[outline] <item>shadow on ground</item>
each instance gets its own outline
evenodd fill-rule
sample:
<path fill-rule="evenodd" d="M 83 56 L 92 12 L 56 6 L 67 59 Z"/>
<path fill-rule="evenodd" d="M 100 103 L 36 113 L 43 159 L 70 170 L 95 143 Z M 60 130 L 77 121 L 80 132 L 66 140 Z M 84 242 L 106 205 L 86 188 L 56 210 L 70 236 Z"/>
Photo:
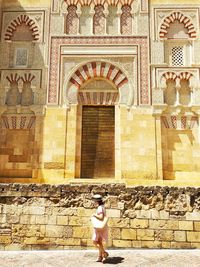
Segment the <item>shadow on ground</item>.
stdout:
<path fill-rule="evenodd" d="M 109 259 L 108 257 L 104 263 L 109 264 L 118 264 L 123 262 L 124 260 L 124 258 L 122 257 L 109 257 Z"/>

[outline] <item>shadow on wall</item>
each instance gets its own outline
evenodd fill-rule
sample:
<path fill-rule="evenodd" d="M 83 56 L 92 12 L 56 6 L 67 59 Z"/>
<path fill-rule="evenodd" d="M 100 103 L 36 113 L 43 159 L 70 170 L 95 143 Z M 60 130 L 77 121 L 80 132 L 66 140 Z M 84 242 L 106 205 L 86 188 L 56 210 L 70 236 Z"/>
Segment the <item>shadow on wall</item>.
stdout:
<path fill-rule="evenodd" d="M 195 162 L 193 160 L 193 153 L 192 155 L 193 146 L 195 139 L 194 133 L 192 129 L 185 130 L 169 129 L 162 127 L 162 134 L 163 168 L 163 176 L 165 180 L 174 180 L 177 178 L 177 174 L 180 172 L 184 173 L 185 172 L 192 172 L 197 171 L 195 166 Z"/>
<path fill-rule="evenodd" d="M 43 145 L 43 136 L 44 106 L 46 103 L 46 88 L 45 81 L 46 79 L 45 58 L 41 51 L 43 51 L 47 43 L 47 34 L 45 37 L 43 31 L 46 13 L 45 10 L 24 10 L 19 1 L 15 0 L 11 1 L 2 0 L 0 3 L 1 7 L 0 11 L 1 15 L 1 33 L 0 54 L 1 58 L 0 65 L 1 78 L 0 83 L 0 182 L 40 182 L 37 178 L 39 174 L 41 156 Z"/>

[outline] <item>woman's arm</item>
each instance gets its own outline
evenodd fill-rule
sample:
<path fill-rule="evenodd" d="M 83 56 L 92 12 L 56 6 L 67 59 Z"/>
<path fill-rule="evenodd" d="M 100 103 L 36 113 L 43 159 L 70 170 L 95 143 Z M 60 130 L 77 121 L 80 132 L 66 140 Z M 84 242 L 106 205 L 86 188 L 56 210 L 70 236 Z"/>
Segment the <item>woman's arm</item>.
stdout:
<path fill-rule="evenodd" d="M 104 214 L 103 213 L 99 214 L 95 214 L 97 213 L 93 214 L 93 216 L 100 220 L 103 220 L 104 218 Z"/>

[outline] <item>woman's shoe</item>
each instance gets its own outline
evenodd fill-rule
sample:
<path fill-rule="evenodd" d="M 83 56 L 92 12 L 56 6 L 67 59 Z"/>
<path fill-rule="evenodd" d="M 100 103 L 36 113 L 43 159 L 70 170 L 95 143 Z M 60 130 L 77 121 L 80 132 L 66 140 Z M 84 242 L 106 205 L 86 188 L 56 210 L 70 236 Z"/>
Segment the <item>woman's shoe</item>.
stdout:
<path fill-rule="evenodd" d="M 97 262 L 102 262 L 103 258 L 102 256 L 99 256 L 96 261 Z"/>
<path fill-rule="evenodd" d="M 102 263 L 103 262 L 104 263 L 108 257 L 109 256 L 108 252 L 105 252 L 103 255 Z"/>

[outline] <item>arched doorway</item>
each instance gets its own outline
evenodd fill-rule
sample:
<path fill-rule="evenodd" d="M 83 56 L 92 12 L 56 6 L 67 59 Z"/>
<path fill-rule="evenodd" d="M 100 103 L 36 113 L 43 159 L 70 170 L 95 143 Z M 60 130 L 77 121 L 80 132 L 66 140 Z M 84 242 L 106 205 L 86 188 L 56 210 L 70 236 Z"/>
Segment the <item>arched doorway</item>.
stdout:
<path fill-rule="evenodd" d="M 69 78 L 68 83 L 66 99 L 66 103 L 69 107 L 75 105 L 77 106 L 76 125 L 76 148 L 75 171 L 75 178 L 109 178 L 120 177 L 120 130 L 119 132 L 120 127 L 119 123 L 120 119 L 119 105 L 131 106 L 133 102 L 133 93 L 130 89 L 127 76 L 116 66 L 108 62 L 96 61 L 98 62 L 89 62 L 75 70 Z"/>

